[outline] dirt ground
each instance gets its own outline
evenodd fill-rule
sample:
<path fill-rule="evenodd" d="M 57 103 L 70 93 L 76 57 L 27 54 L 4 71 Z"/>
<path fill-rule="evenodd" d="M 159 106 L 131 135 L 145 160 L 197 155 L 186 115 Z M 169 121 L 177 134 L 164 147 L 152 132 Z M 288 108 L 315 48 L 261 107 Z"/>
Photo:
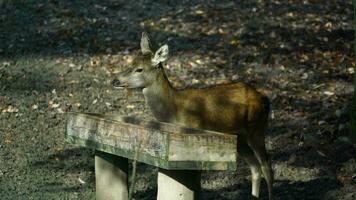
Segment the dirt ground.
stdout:
<path fill-rule="evenodd" d="M 356 147 L 348 138 L 347 126 L 352 95 L 355 62 L 353 53 L 352 8 L 351 1 L 340 0 L 326 1 L 311 0 L 233 1 L 202 0 L 176 1 L 165 0 L 155 1 L 92 0 L 82 1 L 58 0 L 0 0 L 0 199 L 94 199 L 95 195 L 93 151 L 66 143 L 64 136 L 66 112 L 90 112 L 138 116 L 144 118 L 153 119 L 140 93 L 113 90 L 110 83 L 114 75 L 120 72 L 130 61 L 139 48 L 139 38 L 143 30 L 149 31 L 158 44 L 169 43 L 171 56 L 165 68 L 173 85 L 179 88 L 187 86 L 199 87 L 228 82 L 244 81 L 264 91 L 271 99 L 272 111 L 266 142 L 272 158 L 276 181 L 274 187 L 276 199 L 286 200 L 293 199 L 300 200 L 313 199 L 347 200 L 356 199 Z M 202 179 L 202 199 L 215 200 L 250 199 L 250 173 L 242 161 L 236 172 L 205 172 Z M 134 198 L 146 200 L 156 199 L 156 169 L 139 163 Z M 263 182 L 261 199 L 267 199 L 267 190 Z"/>

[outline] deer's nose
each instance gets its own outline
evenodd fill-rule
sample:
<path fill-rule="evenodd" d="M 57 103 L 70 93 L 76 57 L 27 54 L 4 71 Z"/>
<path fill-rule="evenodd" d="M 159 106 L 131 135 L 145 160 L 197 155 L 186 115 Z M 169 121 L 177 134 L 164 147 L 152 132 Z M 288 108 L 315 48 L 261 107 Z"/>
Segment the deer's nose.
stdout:
<path fill-rule="evenodd" d="M 112 86 L 116 87 L 120 85 L 120 81 L 117 79 L 113 79 L 111 83 L 112 83 Z"/>

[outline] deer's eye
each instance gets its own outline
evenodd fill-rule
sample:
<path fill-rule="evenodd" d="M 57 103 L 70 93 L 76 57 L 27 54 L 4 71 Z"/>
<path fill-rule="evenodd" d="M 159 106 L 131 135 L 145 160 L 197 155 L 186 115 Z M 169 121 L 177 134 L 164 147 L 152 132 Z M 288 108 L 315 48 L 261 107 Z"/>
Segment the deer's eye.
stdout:
<path fill-rule="evenodd" d="M 137 68 L 135 71 L 135 72 L 140 73 L 143 71 L 143 68 Z"/>

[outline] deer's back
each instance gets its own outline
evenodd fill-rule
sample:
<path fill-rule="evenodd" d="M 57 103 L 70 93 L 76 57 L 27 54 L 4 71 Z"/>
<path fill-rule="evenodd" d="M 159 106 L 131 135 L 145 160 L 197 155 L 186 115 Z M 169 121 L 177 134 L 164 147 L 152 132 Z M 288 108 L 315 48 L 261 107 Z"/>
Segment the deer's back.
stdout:
<path fill-rule="evenodd" d="M 177 117 L 177 121 L 187 126 L 225 132 L 230 133 L 234 133 L 239 128 L 248 126 L 254 124 L 258 126 L 265 126 L 266 121 L 268 114 L 268 107 L 266 107 L 265 97 L 258 92 L 254 88 L 242 83 L 234 83 L 236 84 L 220 85 L 211 88 L 199 89 L 188 89 L 180 91 L 176 99 Z"/>

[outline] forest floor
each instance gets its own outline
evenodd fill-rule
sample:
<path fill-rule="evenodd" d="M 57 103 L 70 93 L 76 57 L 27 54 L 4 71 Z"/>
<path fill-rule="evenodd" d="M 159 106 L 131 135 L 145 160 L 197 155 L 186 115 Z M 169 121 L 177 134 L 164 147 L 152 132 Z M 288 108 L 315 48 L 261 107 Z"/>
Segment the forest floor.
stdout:
<path fill-rule="evenodd" d="M 93 151 L 67 143 L 64 138 L 65 112 L 92 112 L 108 114 L 132 115 L 148 119 L 153 119 L 139 92 L 129 93 L 112 89 L 110 81 L 130 62 L 139 48 L 139 41 L 142 30 L 149 30 L 157 46 L 166 42 L 170 47 L 170 58 L 165 68 L 174 87 L 203 87 L 215 84 L 244 81 L 260 89 L 270 97 L 272 108 L 266 143 L 272 158 L 276 181 L 274 187 L 275 199 L 288 200 L 324 199 L 347 200 L 356 199 L 356 147 L 348 137 L 347 124 L 349 120 L 350 103 L 353 95 L 353 82 L 355 62 L 353 53 L 352 8 L 351 1 L 338 0 L 330 1 L 304 0 L 241 1 L 195 0 L 172 1 L 168 0 L 153 1 L 93 0 L 81 1 L 59 0 L 0 0 L 0 199 L 94 199 L 95 193 Z M 202 179 L 202 199 L 215 200 L 250 199 L 250 170 L 240 161 L 237 172 L 204 172 Z M 156 168 L 139 163 L 134 198 L 147 200 L 156 199 Z M 262 183 L 261 199 L 267 199 L 267 189 Z"/>

